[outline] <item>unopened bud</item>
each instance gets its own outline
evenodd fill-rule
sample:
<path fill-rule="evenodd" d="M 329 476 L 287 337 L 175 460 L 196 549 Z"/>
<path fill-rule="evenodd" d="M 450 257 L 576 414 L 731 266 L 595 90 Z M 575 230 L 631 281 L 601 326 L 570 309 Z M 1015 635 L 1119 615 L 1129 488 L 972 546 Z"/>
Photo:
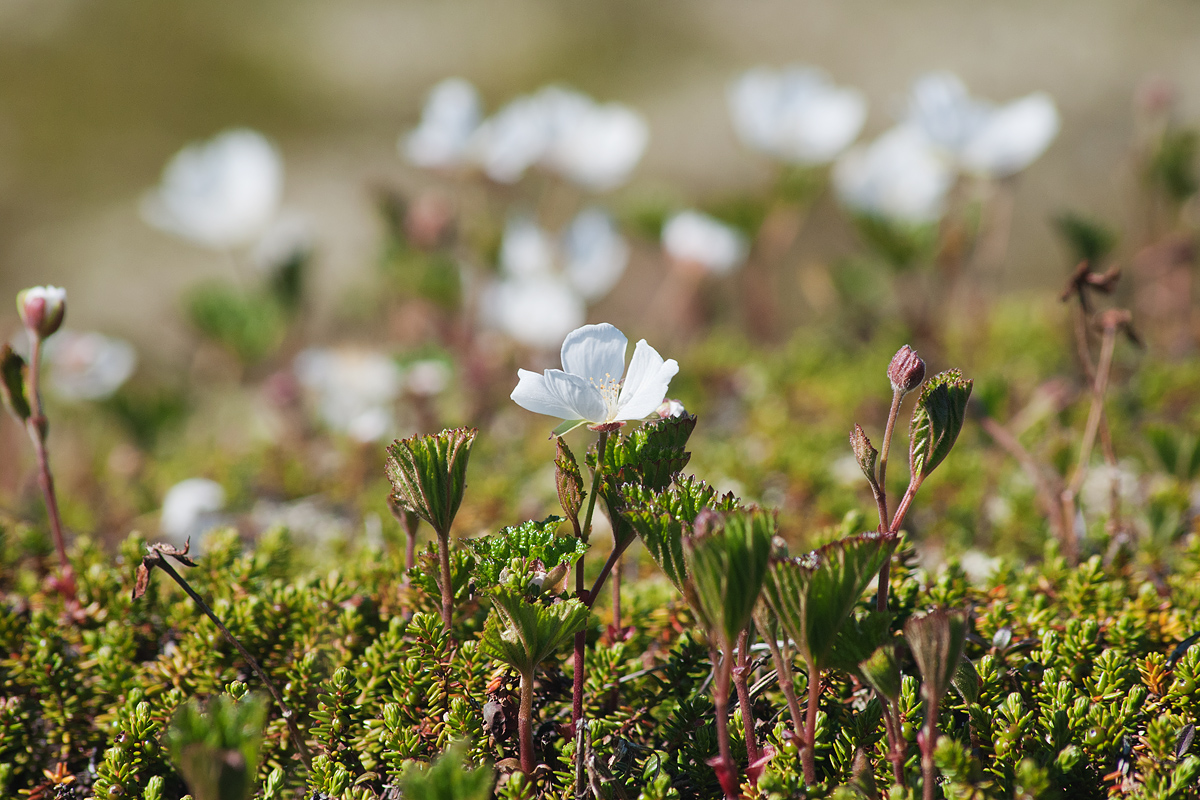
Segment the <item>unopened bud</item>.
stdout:
<path fill-rule="evenodd" d="M 893 391 L 902 394 L 906 394 L 916 389 L 924 381 L 926 367 L 924 362 L 908 345 L 904 345 L 897 352 L 891 361 L 888 368 L 888 375 Z"/>
<path fill-rule="evenodd" d="M 680 417 L 686 414 L 686 409 L 680 401 L 668 398 L 656 409 L 657 416 L 663 419 Z"/>
<path fill-rule="evenodd" d="M 850 435 L 850 443 L 857 462 L 873 490 L 878 488 L 876 477 L 876 466 L 879 454 L 870 441 L 861 427 L 856 424 Z"/>
<path fill-rule="evenodd" d="M 23 290 L 17 296 L 17 309 L 23 324 L 30 333 L 40 339 L 45 339 L 58 330 L 62 323 L 65 313 L 66 293 L 65 289 L 51 286 L 39 286 Z"/>

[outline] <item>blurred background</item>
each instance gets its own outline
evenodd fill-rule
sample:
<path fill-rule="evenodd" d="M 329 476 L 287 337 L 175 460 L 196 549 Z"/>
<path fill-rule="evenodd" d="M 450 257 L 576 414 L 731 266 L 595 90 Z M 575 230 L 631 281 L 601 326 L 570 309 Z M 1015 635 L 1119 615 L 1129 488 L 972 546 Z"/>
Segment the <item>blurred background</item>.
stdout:
<path fill-rule="evenodd" d="M 976 3 L 663 0 L 555 3 L 526 0 L 280 0 L 161 3 L 148 0 L 3 0 L 0 4 L 0 300 L 36 283 L 67 287 L 69 329 L 47 353 L 52 440 L 69 529 L 114 540 L 136 527 L 182 535 L 233 520 L 245 534 L 279 523 L 311 531 L 398 533 L 386 510 L 382 441 L 458 423 L 482 426 L 466 533 L 554 511 L 547 422 L 508 402 L 517 368 L 555 367 L 562 335 L 583 322 L 611 321 L 682 364 L 671 394 L 702 417 L 692 469 L 721 486 L 780 509 L 784 529 L 839 522 L 865 499 L 844 439 L 853 422 L 880 428 L 889 408 L 883 368 L 901 343 L 917 346 L 935 371 L 958 365 L 976 379 L 983 410 L 1026 440 L 1048 475 L 1066 476 L 1083 425 L 1105 303 L 1131 309 L 1144 351 L 1121 344 L 1114 358 L 1114 429 L 1087 521 L 1098 537 L 1113 536 L 1116 488 L 1126 477 L 1147 498 L 1146 473 L 1190 465 L 1172 487 L 1170 536 L 1186 529 L 1200 505 L 1195 308 L 1196 126 L 1200 121 L 1200 4 L 1194 0 Z M 1036 552 L 1050 523 L 1031 476 L 974 427 L 964 456 L 931 486 L 937 512 L 911 518 L 933 541 Z M 24 431 L 7 420 L 0 424 L 0 517 L 44 525 Z M 24 346 L 15 307 L 0 302 L 0 339 Z M 1077 265 L 1078 308 L 1058 297 Z M 529 144 L 570 116 L 571 136 Z"/>

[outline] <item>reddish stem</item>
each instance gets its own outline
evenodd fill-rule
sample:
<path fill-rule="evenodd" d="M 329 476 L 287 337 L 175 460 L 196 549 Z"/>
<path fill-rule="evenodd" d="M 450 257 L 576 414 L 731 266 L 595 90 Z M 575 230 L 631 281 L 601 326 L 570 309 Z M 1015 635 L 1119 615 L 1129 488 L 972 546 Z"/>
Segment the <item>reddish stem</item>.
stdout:
<path fill-rule="evenodd" d="M 732 673 L 741 712 L 748 760 L 752 764 L 759 760 L 759 751 L 756 739 L 756 726 L 752 702 L 748 685 L 748 676 L 751 669 L 751 662 L 749 650 L 749 627 L 739 635 L 738 643 L 737 664 Z"/>
<path fill-rule="evenodd" d="M 35 450 L 38 472 L 38 480 L 45 502 L 48 519 L 56 549 L 61 573 L 58 587 L 65 599 L 75 600 L 75 584 L 73 572 L 66 550 L 64 534 L 45 440 L 48 428 L 39 389 L 40 358 L 42 338 L 31 334 L 32 341 L 29 374 L 29 392 L 32 403 L 32 414 L 25 424 Z"/>

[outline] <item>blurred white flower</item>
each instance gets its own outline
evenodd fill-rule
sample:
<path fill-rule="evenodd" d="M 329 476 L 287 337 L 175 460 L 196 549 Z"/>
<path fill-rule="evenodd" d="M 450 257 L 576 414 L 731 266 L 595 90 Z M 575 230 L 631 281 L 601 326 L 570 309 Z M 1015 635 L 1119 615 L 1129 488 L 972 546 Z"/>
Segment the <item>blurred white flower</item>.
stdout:
<path fill-rule="evenodd" d="M 533 94 L 516 98 L 478 127 L 472 142 L 475 157 L 488 176 L 497 182 L 512 183 L 521 179 L 528 168 L 540 163 L 589 190 L 602 191 L 614 188 L 625 181 L 641 157 L 648 139 L 648 126 L 637 112 L 618 104 L 599 104 L 581 93 L 550 85 Z"/>
<path fill-rule="evenodd" d="M 642 419 L 655 412 L 662 402 L 671 379 L 679 370 L 675 359 L 664 360 L 644 339 L 639 341 L 626 372 L 625 357 L 628 341 L 618 329 L 607 323 L 579 327 L 564 338 L 560 353 L 562 369 L 547 369 L 541 374 L 518 369 L 519 383 L 510 396 L 519 406 L 536 413 L 587 423 L 594 427 L 609 426 L 619 427 L 624 421 Z"/>
<path fill-rule="evenodd" d="M 967 144 L 961 155 L 962 166 L 969 172 L 989 177 L 1005 177 L 1021 171 L 1038 158 L 1046 150 L 1057 135 L 1060 125 L 1058 111 L 1052 98 L 1044 92 L 1036 92 L 998 108 L 990 115 L 988 121 Z"/>
<path fill-rule="evenodd" d="M 448 386 L 453 374 L 450 365 L 443 361 L 436 359 L 425 359 L 411 363 L 404 374 L 404 387 L 411 394 L 421 396 L 432 396 L 442 393 Z"/>
<path fill-rule="evenodd" d="M 399 139 L 398 146 L 402 154 L 414 165 L 426 168 L 447 168 L 460 165 L 467 158 L 472 138 L 480 124 L 481 106 L 478 93 L 472 83 L 460 78 L 449 78 L 440 82 L 430 91 L 423 109 L 419 127 Z"/>
<path fill-rule="evenodd" d="M 649 127 L 641 115 L 628 107 L 614 103 L 600 105 L 588 102 L 587 106 L 567 119 L 556 129 L 545 159 L 547 165 L 561 173 L 564 177 L 588 190 L 600 192 L 615 188 L 625 182 L 641 158 L 649 139 Z"/>
<path fill-rule="evenodd" d="M 985 553 L 976 549 L 972 549 L 963 553 L 959 558 L 959 563 L 970 582 L 976 586 L 984 586 L 1000 567 L 1002 562 L 999 558 L 989 556 Z"/>
<path fill-rule="evenodd" d="M 687 210 L 674 215 L 664 225 L 661 236 L 662 246 L 670 257 L 680 262 L 696 264 L 715 274 L 728 274 L 743 262 L 747 254 L 747 244 L 742 234 L 735 229 L 709 216 L 693 210 Z"/>
<path fill-rule="evenodd" d="M 510 218 L 506 224 L 501 244 L 499 257 L 501 269 L 507 277 L 515 279 L 528 279 L 547 276 L 553 272 L 555 260 L 555 246 L 550 236 L 530 218 L 518 216 Z"/>
<path fill-rule="evenodd" d="M 964 171 L 986 177 L 1004 177 L 1023 170 L 1043 153 L 1057 135 L 1060 123 L 1057 109 L 1052 98 L 1046 92 L 1036 92 L 1001 106 L 971 97 L 962 80 L 950 72 L 934 72 L 921 76 L 914 82 L 910 96 L 907 121 L 953 158 Z"/>
<path fill-rule="evenodd" d="M 264 137 L 255 131 L 239 129 L 223 132 L 209 141 L 191 144 L 174 156 L 164 169 L 160 186 L 145 195 L 141 205 L 142 218 L 148 223 L 162 230 L 214 249 L 225 249 L 249 244 L 265 227 L 275 214 L 282 195 L 283 165 L 279 151 Z"/>
<path fill-rule="evenodd" d="M 842 203 L 856 212 L 898 222 L 921 224 L 937 221 L 943 214 L 946 195 L 953 183 L 954 175 L 950 165 L 933 147 L 928 138 L 912 125 L 903 124 L 890 129 L 869 145 L 852 148 L 839 158 L 833 170 L 834 187 Z"/>
<path fill-rule="evenodd" d="M 1115 467 L 1105 464 L 1093 466 L 1088 472 L 1079 493 L 1081 510 L 1086 510 L 1090 514 L 1108 514 L 1111 507 L 1111 493 L 1115 482 L 1120 503 L 1131 504 L 1139 501 L 1140 483 L 1139 475 L 1133 463 L 1127 460 L 1121 462 Z"/>
<path fill-rule="evenodd" d="M 630 255 L 629 245 L 618 231 L 615 223 L 609 214 L 598 208 L 586 208 L 578 214 L 564 233 L 562 244 L 565 260 L 564 270 L 568 280 L 586 301 L 594 301 L 608 294 L 624 274 Z"/>
<path fill-rule="evenodd" d="M 179 545 L 189 537 L 195 539 L 218 524 L 220 520 L 219 512 L 225 507 L 226 497 L 224 489 L 216 482 L 202 478 L 190 478 L 176 484 L 169 489 L 163 499 L 160 520 L 160 527 L 163 534 Z"/>
<path fill-rule="evenodd" d="M 858 136 L 866 117 L 866 100 L 856 89 L 836 87 L 824 72 L 810 67 L 792 66 L 779 71 L 761 67 L 743 73 L 730 87 L 728 98 L 735 131 L 743 144 L 773 157 L 799 164 L 814 165 L 830 162 Z"/>
<path fill-rule="evenodd" d="M 70 401 L 90 401 L 106 399 L 118 390 L 135 371 L 138 357 L 133 346 L 124 340 L 108 337 L 100 333 L 63 330 L 46 342 L 45 358 L 49 368 L 48 378 L 51 388 L 58 397 Z"/>
<path fill-rule="evenodd" d="M 486 323 L 528 346 L 540 348 L 551 348 L 558 344 L 567 333 L 581 325 L 586 317 L 586 308 L 582 298 L 563 278 L 551 275 L 537 277 L 502 280 L 487 288 L 481 298 L 482 314 Z"/>
<path fill-rule="evenodd" d="M 377 441 L 390 431 L 393 425 L 393 406 L 402 388 L 402 372 L 393 359 L 379 352 L 345 348 L 311 348 L 298 353 L 292 367 L 300 383 L 314 395 L 322 421 L 332 430 L 344 433 L 361 442 Z"/>
<path fill-rule="evenodd" d="M 682 402 L 667 397 L 662 403 L 655 412 L 659 417 L 664 419 L 681 417 L 687 414 L 686 409 Z"/>

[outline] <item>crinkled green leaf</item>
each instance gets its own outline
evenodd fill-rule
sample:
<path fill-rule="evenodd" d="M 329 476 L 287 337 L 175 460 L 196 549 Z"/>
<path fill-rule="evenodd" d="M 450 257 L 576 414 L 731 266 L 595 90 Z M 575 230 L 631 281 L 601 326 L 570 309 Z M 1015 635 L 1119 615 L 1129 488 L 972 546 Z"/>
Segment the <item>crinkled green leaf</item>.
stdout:
<path fill-rule="evenodd" d="M 480 651 L 527 676 L 531 675 L 542 662 L 570 640 L 575 634 L 586 626 L 590 613 L 589 609 L 575 598 L 548 605 L 527 600 L 521 592 L 501 588 L 492 595 L 493 609 L 487 620 L 480 641 Z"/>
<path fill-rule="evenodd" d="M 750 623 L 754 608 L 759 599 L 768 568 L 775 529 L 773 514 L 757 509 L 721 513 L 706 511 L 697 517 L 684 541 L 687 581 L 684 585 L 685 597 L 723 649 L 727 649 Z"/>
<path fill-rule="evenodd" d="M 204 708 L 195 700 L 181 706 L 172 719 L 166 738 L 167 749 L 196 800 L 243 800 L 253 793 L 266 709 L 263 699 L 257 695 L 247 695 L 237 702 L 227 694 L 214 696 Z"/>
<path fill-rule="evenodd" d="M 902 680 L 895 644 L 889 643 L 880 647 L 858 665 L 858 674 L 880 695 L 892 703 L 898 703 L 901 694 Z"/>
<path fill-rule="evenodd" d="M 896 543 L 895 534 L 865 533 L 858 536 L 834 542 L 806 555 L 788 559 L 773 559 L 765 588 L 765 595 L 787 633 L 795 642 L 801 654 L 822 670 L 826 667 L 838 632 L 849 617 L 867 586 L 890 557 Z"/>
<path fill-rule="evenodd" d="M 886 612 L 870 610 L 856 614 L 852 613 L 838 631 L 827 664 L 833 668 L 861 677 L 859 670 L 860 664 L 891 639 L 891 615 Z"/>
<path fill-rule="evenodd" d="M 967 404 L 972 388 L 972 381 L 963 378 L 958 370 L 949 370 L 935 376 L 926 383 L 915 404 L 910 428 L 910 469 L 913 476 L 927 477 L 949 454 L 963 426 Z"/>
<path fill-rule="evenodd" d="M 687 578 L 687 570 L 683 549 L 684 528 L 689 528 L 701 511 L 707 508 L 720 512 L 734 511 L 739 507 L 736 498 L 730 493 L 720 497 L 714 488 L 693 476 L 685 476 L 680 478 L 665 491 L 659 492 L 637 485 L 625 485 L 623 493 L 624 516 L 662 571 L 682 594 Z"/>
<path fill-rule="evenodd" d="M 477 589 L 486 589 L 500 582 L 500 573 L 516 560 L 524 564 L 540 561 L 544 570 L 551 571 L 563 564 L 574 563 L 587 549 L 587 543 L 569 535 L 558 535 L 557 531 L 563 519 L 552 516 L 542 521 L 528 521 L 516 526 L 507 527 L 495 534 L 468 540 L 467 544 L 477 557 L 477 565 L 474 576 Z"/>
<path fill-rule="evenodd" d="M 576 459 L 564 440 L 559 435 L 556 439 L 556 455 L 555 459 L 557 492 L 562 509 L 577 530 L 579 529 L 578 518 L 586 493 L 583 487 L 583 479 Z"/>
<path fill-rule="evenodd" d="M 433 435 L 414 436 L 403 440 L 397 440 L 388 447 L 387 472 L 399 503 L 430 523 L 441 537 L 448 535 L 454 518 L 461 503 L 465 487 L 465 476 L 472 445 L 477 433 L 477 429 L 455 428 Z"/>
<path fill-rule="evenodd" d="M 923 616 L 911 618 L 905 625 L 905 637 L 916 661 L 923 680 L 922 691 L 927 703 L 938 704 L 951 683 L 959 664 L 966 638 L 967 626 L 965 615 L 961 612 L 940 608 Z"/>

